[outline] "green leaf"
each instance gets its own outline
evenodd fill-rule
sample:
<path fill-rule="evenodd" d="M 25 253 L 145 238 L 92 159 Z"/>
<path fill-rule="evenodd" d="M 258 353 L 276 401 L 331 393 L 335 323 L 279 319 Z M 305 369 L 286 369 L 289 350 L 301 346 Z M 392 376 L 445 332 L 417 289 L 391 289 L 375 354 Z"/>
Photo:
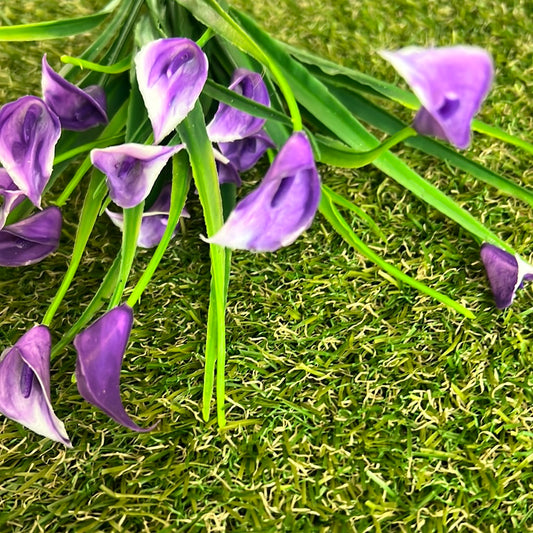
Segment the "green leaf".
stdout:
<path fill-rule="evenodd" d="M 119 62 L 108 65 L 104 65 L 88 61 L 80 58 L 64 55 L 59 58 L 64 63 L 73 65 L 83 69 L 110 74 L 117 74 L 129 70 L 131 63 L 131 57 L 126 57 Z"/>

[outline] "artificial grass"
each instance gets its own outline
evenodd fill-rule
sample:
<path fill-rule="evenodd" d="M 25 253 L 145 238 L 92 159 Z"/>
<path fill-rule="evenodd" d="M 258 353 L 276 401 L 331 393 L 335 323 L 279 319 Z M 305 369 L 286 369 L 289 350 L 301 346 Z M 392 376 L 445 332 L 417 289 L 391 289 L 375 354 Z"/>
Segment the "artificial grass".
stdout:
<path fill-rule="evenodd" d="M 521 290 L 514 305 L 505 312 L 496 311 L 478 258 L 478 245 L 464 231 L 416 199 L 372 167 L 356 171 L 321 169 L 324 182 L 371 213 L 386 236 L 383 240 L 355 218 L 351 221 L 363 240 L 406 271 L 459 300 L 476 314 L 476 320 L 467 320 L 408 287 L 399 286 L 375 266 L 352 252 L 319 215 L 309 230 L 291 246 L 268 256 L 235 251 L 229 292 L 227 382 L 227 428 L 219 432 L 214 418 L 206 425 L 200 415 L 209 270 L 207 248 L 197 237 L 203 231 L 199 204 L 191 198 L 191 216 L 135 312 L 135 326 L 121 378 L 125 408 L 141 426 L 160 421 L 157 430 L 140 436 L 125 430 L 85 403 L 70 380 L 76 354 L 71 347 L 52 363 L 53 403 L 73 439 L 74 450 L 66 450 L 4 418 L 0 420 L 0 531 L 165 531 L 533 531 L 533 456 L 530 289 Z M 527 95 L 531 45 L 526 2 L 464 2 L 456 8 L 429 1 L 389 4 L 342 2 L 327 4 L 312 1 L 263 6 L 243 2 L 274 34 L 351 66 L 394 80 L 394 74 L 373 51 L 410 44 L 444 44 L 466 42 L 486 47 L 494 54 L 498 76 L 481 118 L 525 137 L 531 129 L 531 97 Z M 61 251 L 40 264 L 18 270 L 0 270 L 5 305 L 0 310 L 3 346 L 8 346 L 42 317 L 65 269 L 82 195 L 67 206 Z M 529 208 L 408 147 L 396 150 L 421 174 L 438 184 L 528 257 L 533 226 Z M 78 317 L 119 247 L 119 235 L 104 218 L 98 224 L 78 277 L 52 325 L 55 339 Z M 0 98 L 3 102 L 39 88 L 41 48 L 22 43 L 0 44 Z M 522 152 L 476 135 L 471 152 L 482 163 L 531 186 L 530 161 Z M 53 40 L 43 45 L 56 65 L 65 43 Z M 25 7 L 10 0 L 4 12 L 14 24 Z M 139 252 L 135 275 L 140 275 L 150 252 Z M 264 167 L 247 175 L 246 190 L 259 180 Z M 25 17 L 45 19 L 46 13 L 27 10 Z M 69 40 L 69 52 L 83 48 L 80 40 Z M 46 4 L 49 15 L 65 14 L 65 10 Z"/>

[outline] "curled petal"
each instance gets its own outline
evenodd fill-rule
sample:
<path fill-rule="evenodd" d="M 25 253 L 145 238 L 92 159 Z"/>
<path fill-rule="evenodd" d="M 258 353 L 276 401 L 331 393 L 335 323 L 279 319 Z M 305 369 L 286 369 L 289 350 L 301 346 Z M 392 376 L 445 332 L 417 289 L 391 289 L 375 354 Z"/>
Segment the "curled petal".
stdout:
<path fill-rule="evenodd" d="M 108 122 L 106 110 L 106 99 L 104 90 L 99 86 L 90 86 L 82 90 L 59 75 L 50 67 L 44 54 L 42 61 L 42 87 L 43 99 L 54 113 L 58 116 L 62 128 L 75 131 L 83 131 Z"/>
<path fill-rule="evenodd" d="M 40 207 L 41 195 L 51 175 L 53 163 L 55 147 L 61 132 L 60 124 L 57 117 L 48 107 L 43 100 L 33 96 L 25 96 L 0 108 L 0 162 L 15 184 L 30 200 L 35 206 Z"/>
<path fill-rule="evenodd" d="M 253 251 L 274 251 L 281 247 L 291 244 L 311 223 L 318 207 L 320 196 L 320 180 L 314 161 L 311 146 L 304 132 L 296 132 L 289 139 L 279 152 L 266 175 L 258 187 L 237 204 L 224 225 L 208 242 L 232 248 L 245 249 Z"/>
<path fill-rule="evenodd" d="M 25 196 L 23 192 L 14 184 L 6 170 L 0 167 L 0 196 L 2 196 L 4 200 L 0 208 L 0 228 L 1 230 L 4 226 L 8 215 L 16 206 L 22 202 Z"/>
<path fill-rule="evenodd" d="M 0 266 L 9 267 L 25 266 L 39 262 L 58 248 L 60 237 L 62 220 L 59 208 L 52 206 L 16 223 L 4 227 L 0 232 Z"/>
<path fill-rule="evenodd" d="M 119 385 L 122 360 L 126 349 L 133 322 L 133 311 L 128 305 L 122 305 L 109 311 L 82 332 L 75 337 L 74 344 L 78 354 L 76 365 L 76 377 L 78 390 L 83 398 L 100 409 L 118 423 L 132 430 L 142 432 L 150 431 L 155 425 L 149 428 L 142 428 L 133 422 L 124 409 L 120 395 Z"/>
<path fill-rule="evenodd" d="M 263 126 L 266 120 L 253 116 L 221 102 L 213 119 L 207 127 L 207 132 L 209 137 L 212 142 L 229 142 L 244 138 L 257 133 Z M 241 68 L 236 70 L 233 75 L 229 89 L 245 97 L 253 100 L 263 105 L 270 106 L 270 100 L 268 91 L 261 75 Z"/>
<path fill-rule="evenodd" d="M 382 52 L 382 56 L 389 61 L 410 86 L 421 102 L 422 106 L 415 118 L 413 126 L 419 133 L 439 138 L 447 141 L 459 148 L 467 148 L 470 142 L 471 123 L 474 116 L 479 110 L 482 102 L 489 91 L 493 76 L 493 67 L 490 55 L 483 49 L 470 46 L 454 46 L 456 47 L 424 49 L 415 47 L 408 47 L 395 52 Z"/>
<path fill-rule="evenodd" d="M 219 143 L 219 148 L 223 155 L 229 159 L 239 172 L 243 172 L 252 168 L 263 155 L 268 148 L 275 148 L 275 144 L 265 131 L 261 130 L 260 131 L 243 139 L 227 143 Z"/>
<path fill-rule="evenodd" d="M 154 132 L 155 143 L 160 143 L 185 117 L 192 109 L 203 88 L 207 78 L 208 64 L 207 58 L 201 49 L 191 40 L 184 38 L 169 38 L 154 41 L 144 46 L 135 57 L 136 73 L 140 91 L 144 101 Z"/>
<path fill-rule="evenodd" d="M 40 325 L 31 329 L 20 338 L 14 346 L 4 351 L 0 358 L 0 412 L 9 418 L 23 425 L 38 434 L 62 443 L 71 448 L 71 443 L 65 430 L 64 424 L 56 417 L 51 404 L 49 365 L 50 361 L 51 341 L 50 332 L 46 326 Z"/>
<path fill-rule="evenodd" d="M 106 175 L 111 198 L 119 207 L 127 208 L 136 206 L 148 196 L 159 174 L 171 156 L 182 149 L 185 145 L 165 146 L 156 146 L 131 143 L 100 149 L 91 150 L 91 162 Z"/>
<path fill-rule="evenodd" d="M 515 256 L 504 250 L 492 244 L 484 243 L 481 248 L 480 254 L 486 271 L 497 308 L 504 309 L 511 305 L 513 301 L 517 290 L 522 287 L 523 281 L 533 280 L 533 267 L 524 261 L 519 256 Z"/>

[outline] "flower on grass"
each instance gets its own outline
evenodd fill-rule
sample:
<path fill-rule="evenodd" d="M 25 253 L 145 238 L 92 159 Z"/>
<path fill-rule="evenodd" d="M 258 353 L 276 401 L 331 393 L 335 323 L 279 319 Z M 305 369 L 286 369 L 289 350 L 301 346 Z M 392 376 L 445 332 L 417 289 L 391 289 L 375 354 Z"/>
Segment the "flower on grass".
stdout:
<path fill-rule="evenodd" d="M 0 206 L 0 230 L 4 227 L 7 218 L 9 214 L 25 197 L 24 193 L 16 186 L 5 169 L 0 168 L 0 194 L 3 198 L 3 202 Z"/>
<path fill-rule="evenodd" d="M 480 254 L 487 274 L 496 305 L 500 309 L 505 309 L 511 305 L 515 296 L 517 290 L 523 286 L 523 282 L 533 280 L 533 267 L 520 258 L 494 245 L 488 243 L 484 243 L 481 248 Z"/>
<path fill-rule="evenodd" d="M 208 64 L 207 58 L 201 49 L 191 40 L 184 38 L 168 38 L 154 41 L 142 47 L 135 58 L 136 71 L 139 89 L 143 98 L 154 132 L 155 144 L 160 143 L 186 116 L 193 108 L 203 88 L 207 78 Z"/>
<path fill-rule="evenodd" d="M 91 151 L 91 162 L 106 175 L 111 198 L 119 207 L 128 208 L 136 206 L 148 196 L 159 174 L 171 156 L 182 149 L 185 145 L 163 146 L 145 145 L 133 143 L 129 143 L 101 149 L 95 149 Z"/>
<path fill-rule="evenodd" d="M 0 412 L 9 418 L 20 423 L 34 432 L 64 444 L 71 448 L 71 443 L 65 430 L 64 424 L 56 417 L 51 404 L 49 363 L 50 365 L 51 339 L 50 332 L 46 326 L 38 325 L 27 332 L 10 348 L 6 349 L 0 357 Z"/>
<path fill-rule="evenodd" d="M 256 133 L 245 138 L 231 142 L 222 142 L 218 144 L 221 152 L 226 158 L 230 160 L 238 172 L 243 172 L 252 168 L 263 155 L 268 148 L 275 148 L 275 144 L 265 131 L 261 130 Z"/>
<path fill-rule="evenodd" d="M 207 241 L 227 247 L 255 251 L 274 251 L 293 242 L 304 231 L 310 226 L 318 207 L 320 196 L 320 179 L 316 168 L 310 143 L 305 133 L 296 131 L 281 149 L 259 186 L 238 203 L 221 229 Z"/>
<path fill-rule="evenodd" d="M 74 345 L 77 351 L 76 376 L 78 390 L 83 398 L 100 409 L 119 424 L 138 432 L 146 432 L 152 430 L 156 425 L 143 429 L 133 422 L 123 407 L 119 387 L 121 366 L 123 357 L 126 350 L 133 322 L 133 310 L 125 304 L 114 308 L 106 313 L 74 338 Z"/>
<path fill-rule="evenodd" d="M 0 162 L 11 179 L 20 190 L 27 196 L 34 205 L 40 207 L 41 195 L 51 175 L 53 163 L 55 147 L 61 132 L 60 123 L 55 113 L 51 112 L 44 101 L 34 96 L 23 96 L 17 100 L 4 105 L 0 110 Z"/>
<path fill-rule="evenodd" d="M 158 197 L 150 208 L 143 213 L 137 244 L 140 248 L 151 248 L 157 246 L 161 240 L 168 224 L 168 217 L 170 208 L 171 192 L 171 184 L 167 184 L 162 189 Z M 123 226 L 123 213 L 116 213 L 106 209 L 106 212 L 114 224 L 122 230 Z M 189 217 L 189 213 L 184 209 L 181 214 L 181 217 Z M 174 237 L 179 227 L 179 220 L 174 230 L 173 235 Z"/>
<path fill-rule="evenodd" d="M 26 266 L 40 261 L 57 249 L 59 245 L 62 221 L 61 213 L 59 208 L 52 206 L 16 223 L 5 226 L 0 232 L 0 266 L 11 267 Z"/>
<path fill-rule="evenodd" d="M 104 89 L 96 84 L 82 89 L 64 79 L 50 67 L 44 54 L 42 61 L 42 88 L 43 98 L 49 107 L 58 117 L 63 129 L 78 131 L 83 131 L 108 122 L 106 110 L 106 99 Z"/>
<path fill-rule="evenodd" d="M 381 52 L 382 56 L 389 61 L 410 86 L 422 105 L 414 120 L 413 127 L 421 134 L 435 137 L 447 141 L 458 148 L 467 148 L 470 142 L 471 121 L 478 111 L 490 88 L 493 76 L 493 65 L 490 55 L 483 49 L 472 46 L 455 46 L 449 47 L 424 49 L 416 47 L 408 47 L 394 52 L 388 51 Z"/>

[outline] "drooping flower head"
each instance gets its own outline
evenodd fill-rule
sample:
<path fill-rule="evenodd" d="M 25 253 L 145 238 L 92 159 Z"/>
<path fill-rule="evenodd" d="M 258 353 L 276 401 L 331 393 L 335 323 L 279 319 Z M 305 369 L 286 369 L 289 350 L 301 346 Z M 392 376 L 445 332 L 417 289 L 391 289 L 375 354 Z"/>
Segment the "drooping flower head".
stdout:
<path fill-rule="evenodd" d="M 0 266 L 9 267 L 25 266 L 39 262 L 57 249 L 59 245 L 62 221 L 61 213 L 58 207 L 52 206 L 16 223 L 5 226 L 0 232 Z"/>
<path fill-rule="evenodd" d="M 207 127 L 207 132 L 209 137 L 212 142 L 229 142 L 245 138 L 258 132 L 264 125 L 265 119 L 253 116 L 228 105 L 224 103 L 220 103 L 217 111 L 213 119 Z M 265 84 L 260 74 L 242 68 L 236 70 L 233 75 L 229 89 L 243 96 L 266 106 L 270 106 L 270 98 Z"/>
<path fill-rule="evenodd" d="M 0 167 L 0 194 L 3 198 L 3 201 L 0 207 L 0 229 L 4 227 L 7 218 L 9 214 L 25 197 L 24 193 L 14 184 L 6 170 Z"/>
<path fill-rule="evenodd" d="M 41 195 L 51 175 L 52 171 L 55 147 L 61 132 L 60 123 L 57 117 L 48 107 L 43 100 L 34 96 L 24 96 L 15 101 L 4 105 L 0 110 L 0 162 L 13 182 L 30 200 L 35 206 L 40 207 Z"/>
<path fill-rule="evenodd" d="M 207 58 L 201 49 L 191 40 L 184 38 L 168 38 L 154 41 L 142 47 L 135 58 L 136 71 L 139 89 L 143 98 L 154 133 L 155 143 L 160 143 L 185 117 L 192 109 L 203 88 L 207 78 L 208 64 Z"/>
<path fill-rule="evenodd" d="M 121 305 L 109 311 L 74 338 L 74 345 L 78 354 L 76 366 L 76 377 L 78 390 L 83 398 L 100 409 L 119 424 L 138 432 L 146 432 L 156 427 L 142 428 L 134 423 L 126 412 L 121 400 L 119 387 L 121 366 L 123 357 L 126 350 L 133 322 L 133 311 L 128 305 Z"/>
<path fill-rule="evenodd" d="M 493 75 L 493 65 L 490 55 L 483 49 L 471 46 L 455 46 L 449 47 L 424 49 L 416 47 L 409 47 L 393 52 L 389 51 L 381 52 L 382 57 L 386 58 L 407 82 L 420 101 L 422 105 L 415 118 L 413 126 L 419 133 L 445 140 L 461 149 L 467 148 L 470 142 L 471 121 L 478 111 L 491 86 Z"/>
<path fill-rule="evenodd" d="M 50 67 L 44 54 L 42 61 L 42 88 L 43 98 L 49 107 L 58 117 L 63 129 L 78 131 L 83 131 L 108 122 L 106 110 L 106 100 L 105 93 L 102 87 L 95 85 L 82 89 L 64 79 Z"/>
<path fill-rule="evenodd" d="M 274 251 L 293 242 L 304 231 L 309 227 L 317 210 L 320 198 L 320 179 L 316 168 L 310 143 L 304 132 L 296 132 L 289 138 L 276 157 L 260 185 L 237 204 L 224 225 L 208 242 L 217 244 L 231 248 L 244 249 L 261 252 L 266 251 Z"/>
<path fill-rule="evenodd" d="M 517 290 L 522 287 L 524 281 L 528 281 L 533 280 L 533 267 L 520 258 L 494 245 L 488 243 L 484 243 L 481 248 L 480 254 L 487 274 L 496 305 L 500 309 L 504 309 L 508 307 L 512 304 Z"/>
<path fill-rule="evenodd" d="M 38 434 L 62 443 L 71 448 L 71 444 L 63 423 L 56 416 L 51 405 L 49 365 L 50 361 L 51 341 L 50 332 L 46 326 L 40 325 L 31 329 L 18 340 L 13 347 L 6 349 L 0 357 L 0 412 L 9 418 L 23 425 Z"/>
<path fill-rule="evenodd" d="M 219 147 L 222 154 L 227 157 L 239 172 L 243 172 L 252 168 L 264 154 L 268 148 L 274 148 L 275 144 L 264 130 L 260 131 L 243 139 L 225 143 L 219 143 Z"/>
<path fill-rule="evenodd" d="M 136 206 L 148 196 L 158 176 L 170 157 L 182 149 L 185 145 L 165 146 L 157 146 L 129 143 L 101 149 L 95 149 L 91 151 L 91 160 L 94 166 L 106 175 L 111 198 L 119 207 L 128 208 Z"/>

